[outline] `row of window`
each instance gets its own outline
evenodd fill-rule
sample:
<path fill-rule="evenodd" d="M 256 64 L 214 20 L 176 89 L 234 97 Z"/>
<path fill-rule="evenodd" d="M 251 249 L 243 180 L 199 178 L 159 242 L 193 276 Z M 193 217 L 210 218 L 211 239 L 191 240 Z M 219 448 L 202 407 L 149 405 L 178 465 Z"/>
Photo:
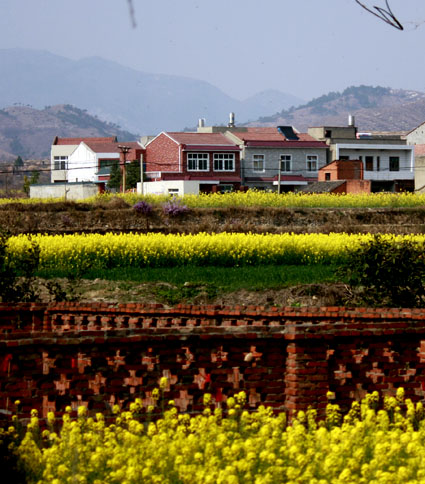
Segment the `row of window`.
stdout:
<path fill-rule="evenodd" d="M 213 167 L 214 171 L 230 172 L 235 170 L 235 153 L 215 153 L 213 156 Z M 209 153 L 187 153 L 187 169 L 190 171 L 209 171 Z M 380 156 L 365 156 L 365 171 L 380 171 L 381 167 Z M 253 171 L 258 173 L 265 172 L 265 154 L 255 154 L 252 159 L 253 163 Z M 280 155 L 280 166 L 281 172 L 292 172 L 292 155 Z M 306 172 L 316 172 L 318 169 L 318 155 L 306 155 Z M 67 169 L 68 156 L 54 156 L 54 170 L 63 170 Z M 389 171 L 400 171 L 400 159 L 397 155 L 389 158 Z M 112 160 L 102 160 L 100 165 L 110 166 Z M 341 156 L 340 159 L 349 159 L 349 156 Z M 363 157 L 359 155 L 359 159 L 363 162 Z"/>
<path fill-rule="evenodd" d="M 265 172 L 265 155 L 261 154 L 253 155 L 253 172 Z M 292 172 L 292 155 L 280 155 L 280 168 L 281 172 Z M 318 170 L 318 155 L 306 155 L 306 171 L 310 172 L 314 172 Z"/>
<path fill-rule="evenodd" d="M 209 153 L 187 153 L 187 169 L 190 171 L 209 171 Z M 213 166 L 214 171 L 234 171 L 235 167 L 235 155 L 232 153 L 219 153 L 213 155 Z M 258 154 L 253 156 L 253 172 L 265 172 L 265 154 Z M 318 169 L 318 155 L 306 155 L 306 171 L 311 172 L 316 172 Z M 281 155 L 280 160 L 281 172 L 292 172 L 292 155 Z"/>
<path fill-rule="evenodd" d="M 364 157 L 364 163 L 365 171 L 381 171 L 381 163 L 380 156 L 373 157 L 369 155 Z M 400 171 L 400 156 L 389 156 L 389 171 Z M 348 160 L 351 158 L 348 156 L 340 156 L 340 160 Z M 363 162 L 363 156 L 359 156 L 358 159 Z"/>
<path fill-rule="evenodd" d="M 187 153 L 187 169 L 190 171 L 209 171 L 209 153 Z M 213 156 L 213 167 L 214 171 L 235 171 L 235 153 L 215 153 Z"/>

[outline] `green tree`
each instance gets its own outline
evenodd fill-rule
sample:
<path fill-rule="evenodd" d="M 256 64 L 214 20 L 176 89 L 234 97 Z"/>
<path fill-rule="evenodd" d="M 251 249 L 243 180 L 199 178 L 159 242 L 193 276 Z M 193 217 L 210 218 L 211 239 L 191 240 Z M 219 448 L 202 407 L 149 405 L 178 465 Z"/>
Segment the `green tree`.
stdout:
<path fill-rule="evenodd" d="M 127 165 L 126 170 L 126 188 L 136 188 L 138 182 L 140 182 L 141 175 L 140 172 L 140 161 L 134 161 Z"/>
<path fill-rule="evenodd" d="M 35 184 L 37 184 L 39 181 L 40 176 L 40 172 L 36 171 L 33 171 L 31 175 L 30 181 L 30 185 Z"/>
<path fill-rule="evenodd" d="M 18 172 L 23 168 L 24 164 L 23 160 L 22 160 L 21 156 L 18 156 L 15 160 L 13 166 L 13 173 Z"/>
<path fill-rule="evenodd" d="M 28 196 L 30 192 L 30 185 L 32 185 L 38 183 L 40 175 L 40 173 L 36 171 L 33 171 L 31 176 L 29 179 L 25 174 L 24 179 L 23 186 L 23 190 Z"/>
<path fill-rule="evenodd" d="M 121 172 L 118 161 L 114 161 L 114 162 L 111 167 L 110 174 L 110 178 L 107 184 L 108 188 L 119 190 L 121 185 Z"/>

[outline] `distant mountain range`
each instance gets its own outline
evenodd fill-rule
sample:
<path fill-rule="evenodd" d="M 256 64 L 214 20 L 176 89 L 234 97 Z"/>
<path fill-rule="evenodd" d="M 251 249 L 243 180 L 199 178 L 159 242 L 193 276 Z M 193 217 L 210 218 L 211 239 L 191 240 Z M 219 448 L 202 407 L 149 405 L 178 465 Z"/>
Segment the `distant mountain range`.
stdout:
<path fill-rule="evenodd" d="M 308 127 L 324 125 L 335 126 L 343 126 L 347 124 L 348 115 L 354 115 L 356 124 L 361 131 L 409 131 L 425 121 L 425 93 L 416 91 L 366 86 L 349 87 L 342 92 L 333 92 L 312 100 L 304 105 L 289 109 L 285 109 L 271 116 L 263 117 L 251 124 L 258 126 L 294 125 L 299 131 L 306 131 Z"/>
<path fill-rule="evenodd" d="M 25 159 L 41 159 L 50 157 L 50 147 L 55 136 L 64 137 L 82 137 L 117 136 L 120 141 L 130 141 L 138 139 L 136 135 L 123 130 L 113 124 L 102 121 L 82 110 L 70 105 L 57 105 L 39 110 L 29 106 L 13 106 L 0 110 L 0 161 L 12 161 L 19 155 Z"/>
<path fill-rule="evenodd" d="M 237 121 L 242 123 L 277 111 L 275 107 L 287 109 L 306 101 L 291 95 L 274 90 L 264 91 L 243 101 L 236 100 L 207 82 L 184 77 L 141 72 L 98 57 L 87 58 L 76 61 L 44 51 L 21 49 L 0 49 L 0 107 L 12 106 L 16 103 L 33 106 L 38 109 L 57 104 L 70 104 L 86 110 L 90 113 L 140 135 L 156 134 L 163 130 L 181 130 L 188 126 L 195 126 L 199 118 L 206 118 L 207 124 L 227 124 L 230 111 L 235 112 Z"/>
<path fill-rule="evenodd" d="M 348 115 L 355 115 L 356 124 L 361 131 L 408 131 L 425 121 L 425 93 L 384 87 L 352 86 L 341 92 L 333 92 L 307 102 L 279 91 L 270 90 L 259 93 L 243 101 L 235 100 L 207 82 L 175 76 L 142 73 L 99 58 L 92 58 L 75 61 L 46 52 L 17 49 L 2 49 L 0 53 L 0 115 L 0 161 L 11 161 L 19 155 L 27 159 L 48 158 L 53 137 L 104 136 L 116 135 L 121 142 L 137 139 L 141 135 L 154 135 L 167 130 L 182 130 L 195 127 L 199 118 L 206 118 L 206 125 L 227 125 L 229 112 L 236 112 L 236 125 L 247 124 L 263 126 L 292 125 L 304 132 L 309 126 L 326 125 L 347 125 Z"/>

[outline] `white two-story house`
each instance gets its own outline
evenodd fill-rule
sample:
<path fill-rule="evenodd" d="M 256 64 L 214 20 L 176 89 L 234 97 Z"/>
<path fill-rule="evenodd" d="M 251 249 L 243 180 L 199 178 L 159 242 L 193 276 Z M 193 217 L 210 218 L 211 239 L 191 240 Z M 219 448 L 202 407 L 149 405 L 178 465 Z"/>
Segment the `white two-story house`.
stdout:
<path fill-rule="evenodd" d="M 371 180 L 371 191 L 410 191 L 414 190 L 415 168 L 415 161 L 414 146 L 407 144 L 401 133 L 369 132 L 359 132 L 351 118 L 348 126 L 339 127 L 331 126 L 312 127 L 308 129 L 308 133 L 316 139 L 325 143 L 329 146 L 328 163 L 337 160 L 361 160 L 364 167 L 364 180 Z"/>
<path fill-rule="evenodd" d="M 60 138 L 56 137 L 51 148 L 51 183 L 72 183 L 81 182 L 104 183 L 109 180 L 109 176 L 111 167 L 114 162 L 123 163 L 123 153 L 120 147 L 124 145 L 128 148 L 125 159 L 126 163 L 136 160 L 140 160 L 140 155 L 144 151 L 139 142 L 132 142 L 118 143 L 116 137 L 92 138 Z"/>

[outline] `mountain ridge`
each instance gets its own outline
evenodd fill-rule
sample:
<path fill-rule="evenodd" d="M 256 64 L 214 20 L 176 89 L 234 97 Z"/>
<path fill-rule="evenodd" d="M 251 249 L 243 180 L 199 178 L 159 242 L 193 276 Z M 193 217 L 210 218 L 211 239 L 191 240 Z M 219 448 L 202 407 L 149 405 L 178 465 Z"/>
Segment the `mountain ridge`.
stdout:
<path fill-rule="evenodd" d="M 117 123 L 127 130 L 143 135 L 154 134 L 162 130 L 179 130 L 196 123 L 199 118 L 206 118 L 209 124 L 217 124 L 227 121 L 229 111 L 237 112 L 239 121 L 246 121 L 274 112 L 261 102 L 257 103 L 254 95 L 246 101 L 234 99 L 207 81 L 174 75 L 142 72 L 100 57 L 87 57 L 76 61 L 46 51 L 23 49 L 0 49 L 0 68 L 3 75 L 0 78 L 0 106 L 9 106 L 15 103 L 30 104 L 39 109 L 47 105 L 68 104 L 87 109 L 92 115 L 96 115 L 108 122 Z M 279 108 L 286 108 L 304 101 L 292 95 L 279 93 Z"/>
<path fill-rule="evenodd" d="M 327 125 L 342 126 L 346 124 L 349 115 L 355 116 L 356 124 L 362 131 L 409 131 L 425 121 L 425 93 L 417 91 L 398 89 L 393 89 L 389 87 L 360 85 L 347 87 L 343 92 L 331 92 L 314 99 L 303 105 L 279 112 L 274 115 L 260 118 L 255 122 L 249 124 L 259 126 L 293 125 L 301 131 L 306 131 L 310 126 Z"/>
<path fill-rule="evenodd" d="M 116 136 L 123 141 L 132 141 L 138 139 L 137 135 L 124 130 L 112 123 L 107 123 L 89 114 L 84 110 L 68 105 L 46 106 L 42 111 L 30 106 L 15 106 L 0 109 L 0 161 L 12 161 L 18 156 L 28 159 L 41 159 L 50 157 L 50 146 L 55 136 L 64 137 L 93 137 Z"/>

